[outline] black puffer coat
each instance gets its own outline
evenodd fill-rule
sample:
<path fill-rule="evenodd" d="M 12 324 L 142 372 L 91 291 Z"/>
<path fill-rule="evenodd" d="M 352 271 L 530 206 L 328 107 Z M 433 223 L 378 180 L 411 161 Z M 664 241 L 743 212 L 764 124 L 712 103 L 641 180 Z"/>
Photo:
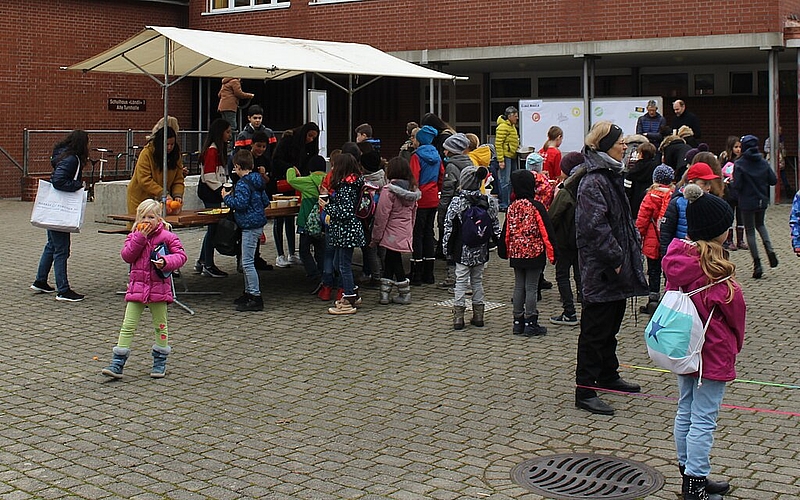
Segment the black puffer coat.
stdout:
<path fill-rule="evenodd" d="M 769 204 L 770 196 L 770 186 L 776 185 L 777 178 L 775 173 L 756 147 L 745 150 L 740 158 L 736 160 L 734 164 L 733 183 L 732 187 L 738 195 L 738 203 L 741 211 L 754 211 L 766 209 Z"/>
<path fill-rule="evenodd" d="M 584 301 L 591 303 L 609 302 L 648 294 L 647 282 L 643 272 L 641 247 L 639 234 L 635 227 L 624 188 L 621 165 L 587 147 L 584 151 L 587 171 L 578 187 L 575 218 L 577 243 Z M 619 275 L 614 270 L 621 267 Z"/>

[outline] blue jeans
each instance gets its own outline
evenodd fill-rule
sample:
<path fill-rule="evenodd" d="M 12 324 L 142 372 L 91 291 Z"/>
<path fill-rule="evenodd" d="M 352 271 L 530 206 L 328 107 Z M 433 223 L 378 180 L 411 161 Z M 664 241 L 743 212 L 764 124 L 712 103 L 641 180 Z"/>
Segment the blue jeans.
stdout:
<path fill-rule="evenodd" d="M 698 387 L 698 378 L 688 375 L 678 375 L 679 401 L 674 423 L 674 436 L 679 464 L 686 466 L 685 475 L 700 477 L 707 477 L 710 473 L 710 451 L 713 444 L 713 433 L 716 428 L 719 409 L 725 392 L 726 382 L 707 380 L 702 380 L 702 386 Z"/>
<path fill-rule="evenodd" d="M 36 275 L 36 281 L 46 282 L 52 267 L 55 275 L 56 286 L 58 293 L 65 293 L 70 290 L 67 274 L 67 260 L 70 255 L 70 233 L 51 230 L 47 230 L 47 242 L 42 253 Z"/>
<path fill-rule="evenodd" d="M 326 232 L 325 237 L 325 243 L 323 265 L 322 281 L 325 286 L 335 287 L 336 283 L 335 275 L 335 271 L 338 267 L 337 255 L 336 248 L 331 245 Z"/>
<path fill-rule="evenodd" d="M 352 270 L 352 264 L 353 248 L 337 247 L 335 248 L 338 260 L 338 266 L 341 278 L 342 286 L 345 295 L 355 295 L 355 285 Z"/>
<path fill-rule="evenodd" d="M 256 297 L 261 295 L 259 279 L 254 263 L 255 252 L 264 227 L 256 227 L 258 228 L 243 229 L 241 239 L 242 267 L 244 276 L 245 292 Z"/>
<path fill-rule="evenodd" d="M 214 266 L 214 253 L 215 251 L 213 242 L 216 231 L 216 224 L 209 224 L 202 243 L 200 255 L 198 260 L 206 266 L 210 267 Z M 203 202 L 206 209 L 220 208 L 221 204 Z"/>
<path fill-rule="evenodd" d="M 498 170 L 498 188 L 499 204 L 500 208 L 507 209 L 510 203 L 510 178 L 513 161 L 511 158 L 505 158 L 504 161 L 505 168 Z"/>

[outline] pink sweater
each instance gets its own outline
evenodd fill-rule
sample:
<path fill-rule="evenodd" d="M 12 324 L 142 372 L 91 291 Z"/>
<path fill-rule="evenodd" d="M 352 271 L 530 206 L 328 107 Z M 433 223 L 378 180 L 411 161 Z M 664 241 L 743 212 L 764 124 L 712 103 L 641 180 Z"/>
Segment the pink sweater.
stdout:
<path fill-rule="evenodd" d="M 146 303 L 164 302 L 173 303 L 173 298 L 171 284 L 171 277 L 164 279 L 157 274 L 154 264 L 150 261 L 151 253 L 158 244 L 164 243 L 170 253 L 164 257 L 166 264 L 163 271 L 173 271 L 181 267 L 187 260 L 185 252 L 181 242 L 177 236 L 162 225 L 148 236 L 136 230 L 132 231 L 127 237 L 121 252 L 121 256 L 124 261 L 130 264 L 130 277 L 125 300 Z"/>

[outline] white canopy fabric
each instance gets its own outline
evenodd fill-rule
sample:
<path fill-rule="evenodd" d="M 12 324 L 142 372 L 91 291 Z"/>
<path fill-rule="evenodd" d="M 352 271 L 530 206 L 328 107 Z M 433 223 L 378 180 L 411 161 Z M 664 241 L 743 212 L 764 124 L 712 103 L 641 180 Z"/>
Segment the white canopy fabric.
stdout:
<path fill-rule="evenodd" d="M 165 75 L 165 59 L 169 59 L 169 75 L 204 77 L 238 77 L 248 79 L 285 79 L 308 72 L 317 73 L 401 77 L 423 79 L 452 80 L 455 76 L 425 68 L 398 58 L 365 44 L 294 39 L 166 27 L 148 26 L 140 33 L 104 52 L 67 68 L 73 70 L 156 75 Z M 165 43 L 170 53 L 165 55 Z"/>

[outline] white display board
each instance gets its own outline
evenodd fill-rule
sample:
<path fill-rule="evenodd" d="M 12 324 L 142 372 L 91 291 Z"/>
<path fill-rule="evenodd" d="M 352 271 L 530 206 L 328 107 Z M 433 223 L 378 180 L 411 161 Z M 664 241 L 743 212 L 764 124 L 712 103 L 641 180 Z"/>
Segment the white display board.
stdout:
<path fill-rule="evenodd" d="M 588 131 L 584 130 L 584 104 L 582 99 L 551 100 L 547 99 L 519 100 L 519 113 L 520 147 L 538 151 L 546 140 L 548 129 L 555 124 L 564 131 L 564 138 L 560 150 L 566 152 L 583 150 L 585 136 Z M 658 103 L 660 113 L 662 111 L 663 99 L 657 96 L 646 97 L 597 98 L 590 100 L 591 115 L 590 120 L 592 124 L 604 120 L 609 120 L 621 127 L 625 135 L 635 134 L 637 119 L 646 112 L 647 101 L 654 100 Z"/>
<path fill-rule="evenodd" d="M 328 158 L 327 145 L 327 91 L 323 90 L 308 90 L 308 114 L 309 120 L 317 124 L 320 130 L 319 137 L 319 154 L 325 158 Z"/>
<path fill-rule="evenodd" d="M 633 135 L 636 131 L 636 124 L 639 117 L 646 113 L 646 106 L 648 101 L 654 100 L 658 103 L 659 113 L 663 114 L 662 97 L 608 98 L 596 98 L 591 100 L 591 123 L 595 123 L 603 120 L 609 120 L 622 128 L 624 135 Z"/>
<path fill-rule="evenodd" d="M 564 132 L 563 141 L 560 148 L 561 152 L 579 151 L 583 148 L 584 136 L 584 104 L 582 99 L 558 100 L 538 99 L 540 100 L 519 100 L 519 112 L 520 146 L 524 148 L 529 147 L 536 151 L 540 149 L 547 138 L 547 130 L 554 125 L 559 126 Z"/>

